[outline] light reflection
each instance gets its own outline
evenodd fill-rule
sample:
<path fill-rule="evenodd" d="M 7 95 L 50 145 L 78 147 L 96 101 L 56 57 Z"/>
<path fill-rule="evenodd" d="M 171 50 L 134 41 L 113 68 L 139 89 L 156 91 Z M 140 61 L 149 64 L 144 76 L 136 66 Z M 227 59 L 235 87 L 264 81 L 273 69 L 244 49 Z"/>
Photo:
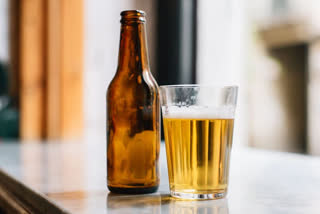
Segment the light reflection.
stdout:
<path fill-rule="evenodd" d="M 145 195 L 124 195 L 109 193 L 107 197 L 107 204 L 108 212 L 115 213 L 141 213 L 142 208 L 144 213 L 156 214 L 160 214 L 161 212 L 161 207 L 162 197 L 160 193 Z"/>
<path fill-rule="evenodd" d="M 27 146 L 21 146 L 21 161 L 23 181 L 36 190 L 43 192 L 72 192 L 86 187 L 85 183 L 86 179 L 85 174 L 85 152 L 83 147 L 78 144 L 64 144 L 63 147 L 58 144 L 52 143 L 48 143 L 42 146 L 34 143 Z M 77 152 L 74 151 L 76 147 Z"/>
<path fill-rule="evenodd" d="M 169 213 L 172 214 L 228 214 L 229 212 L 227 199 L 213 200 L 194 201 L 186 200 L 180 200 L 171 198 L 169 205 Z"/>
<path fill-rule="evenodd" d="M 143 210 L 143 213 L 149 213 L 156 214 L 160 213 L 179 214 L 229 214 L 228 203 L 227 199 L 213 200 L 194 201 L 188 200 L 181 200 L 170 197 L 170 195 L 166 194 L 159 194 L 161 193 L 146 195 L 121 195 L 117 194 L 109 193 L 107 197 L 107 205 L 108 213 L 141 213 Z"/>

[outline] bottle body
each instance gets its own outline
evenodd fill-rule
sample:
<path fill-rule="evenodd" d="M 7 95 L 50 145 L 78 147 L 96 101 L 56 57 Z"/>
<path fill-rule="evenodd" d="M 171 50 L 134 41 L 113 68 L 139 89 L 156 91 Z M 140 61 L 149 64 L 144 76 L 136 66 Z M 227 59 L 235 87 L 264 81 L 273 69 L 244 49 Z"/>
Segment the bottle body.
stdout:
<path fill-rule="evenodd" d="M 119 63 L 116 75 L 109 86 L 107 93 L 107 180 L 109 191 L 117 193 L 134 193 L 134 194 L 155 192 L 159 184 L 159 168 L 158 164 L 159 160 L 160 140 L 160 113 L 159 92 L 157 84 L 151 74 L 147 60 L 147 54 L 144 30 L 144 23 L 137 22 L 128 23 L 122 24 L 121 35 L 119 58 Z"/>

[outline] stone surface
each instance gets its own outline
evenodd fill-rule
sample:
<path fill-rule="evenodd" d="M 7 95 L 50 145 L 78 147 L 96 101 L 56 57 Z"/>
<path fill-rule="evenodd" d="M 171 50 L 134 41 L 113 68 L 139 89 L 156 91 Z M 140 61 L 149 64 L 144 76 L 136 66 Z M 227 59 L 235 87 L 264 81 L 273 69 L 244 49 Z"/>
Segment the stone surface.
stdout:
<path fill-rule="evenodd" d="M 169 193 L 164 144 L 161 148 L 161 184 L 158 192 L 154 194 L 134 196 L 110 194 L 106 187 L 106 166 L 105 141 L 101 138 L 91 138 L 83 142 L 63 143 L 55 142 L 44 144 L 27 144 L 5 143 L 0 144 L 0 169 L 22 182 L 34 190 L 46 195 L 49 199 L 72 213 L 112 213 L 207 213 L 222 214 L 249 213 L 274 214 L 291 213 L 296 214 L 301 213 L 317 213 L 320 209 L 320 158 L 302 155 L 243 148 L 234 148 L 232 155 L 229 191 L 227 199 L 212 201 L 183 201 L 170 198 Z"/>

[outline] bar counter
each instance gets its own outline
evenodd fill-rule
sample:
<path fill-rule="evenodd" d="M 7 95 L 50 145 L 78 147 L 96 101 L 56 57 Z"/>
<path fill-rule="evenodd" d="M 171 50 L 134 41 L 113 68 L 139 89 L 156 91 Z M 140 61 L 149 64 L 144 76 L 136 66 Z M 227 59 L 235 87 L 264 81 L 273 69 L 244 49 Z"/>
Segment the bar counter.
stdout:
<path fill-rule="evenodd" d="M 160 161 L 161 165 L 161 183 L 158 193 L 143 195 L 121 195 L 111 194 L 106 187 L 106 147 L 104 137 L 95 137 L 76 142 L 19 143 L 9 142 L 0 142 L 0 206 L 3 213 L 75 213 L 79 214 L 120 213 L 185 213 L 196 214 L 200 213 L 227 214 L 245 213 L 274 214 L 291 213 L 289 214 L 320 213 L 320 158 L 304 155 L 270 151 L 235 146 L 232 152 L 228 194 L 227 199 L 202 201 L 184 201 L 171 198 L 169 192 L 164 143 L 161 147 Z"/>

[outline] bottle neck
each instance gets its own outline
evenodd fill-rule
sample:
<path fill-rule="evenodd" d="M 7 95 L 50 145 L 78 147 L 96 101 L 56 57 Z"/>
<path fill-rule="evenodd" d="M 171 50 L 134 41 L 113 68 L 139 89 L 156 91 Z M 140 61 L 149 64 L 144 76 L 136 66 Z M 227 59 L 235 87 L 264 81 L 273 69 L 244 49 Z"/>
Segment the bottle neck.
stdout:
<path fill-rule="evenodd" d="M 142 71 L 149 70 L 149 66 L 147 48 L 146 39 L 145 26 L 144 22 L 139 22 L 131 21 L 122 23 L 121 28 L 120 47 L 119 51 L 118 66 L 118 71 L 129 73 L 142 73 Z"/>

